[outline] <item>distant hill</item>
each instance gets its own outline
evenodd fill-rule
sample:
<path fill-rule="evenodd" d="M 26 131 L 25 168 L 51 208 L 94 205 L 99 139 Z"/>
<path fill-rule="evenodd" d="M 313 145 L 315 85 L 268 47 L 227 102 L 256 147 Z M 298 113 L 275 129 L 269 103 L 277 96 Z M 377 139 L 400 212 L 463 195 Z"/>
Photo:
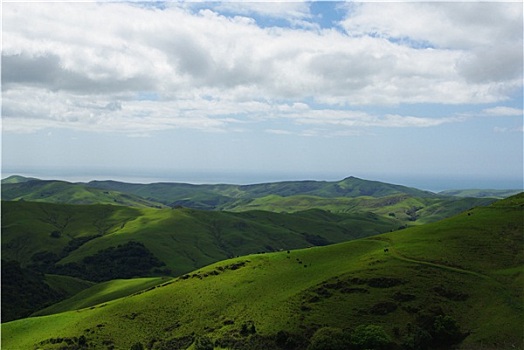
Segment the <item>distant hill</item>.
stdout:
<path fill-rule="evenodd" d="M 35 178 L 29 177 L 25 177 L 17 175 L 13 175 L 1 180 L 1 184 L 7 184 L 20 183 L 35 180 L 40 180 Z"/>
<path fill-rule="evenodd" d="M 198 185 L 179 183 L 134 184 L 112 181 L 94 181 L 87 184 L 58 181 L 31 180 L 18 183 L 8 183 L 2 186 L 2 199 L 7 200 L 19 200 L 73 204 L 112 204 L 139 207 L 184 207 L 202 210 L 242 211 L 259 210 L 278 212 L 295 212 L 313 209 L 321 209 L 337 213 L 352 213 L 371 212 L 387 217 L 393 217 L 402 222 L 402 226 L 431 222 L 441 219 L 479 205 L 489 205 L 495 198 L 481 198 L 477 199 L 437 195 L 433 193 L 403 186 L 349 177 L 343 180 L 334 182 L 320 181 L 292 181 L 247 185 Z"/>
<path fill-rule="evenodd" d="M 4 180 L 2 184 L 2 200 L 17 201 L 21 200 L 30 201 L 72 204 L 111 204 L 140 207 L 164 207 L 161 203 L 152 201 L 130 194 L 93 188 L 81 183 L 70 183 L 65 181 L 49 180 L 42 180 L 18 177 L 11 177 Z"/>
<path fill-rule="evenodd" d="M 517 194 L 523 191 L 518 189 L 510 190 L 505 190 L 483 189 L 464 189 L 462 190 L 447 190 L 439 192 L 438 194 L 448 196 L 464 197 L 483 198 L 494 198 L 501 199 L 509 197 Z"/>
<path fill-rule="evenodd" d="M 42 317 L 33 317 L 2 324 L 2 345 L 7 349 L 55 348 L 62 345 L 104 348 L 195 349 L 203 344 L 211 344 L 209 348 L 268 349 L 313 349 L 316 342 L 332 348 L 372 349 L 508 349 L 522 347 L 522 326 L 524 319 L 522 276 L 524 258 L 522 254 L 524 195 L 520 194 L 486 207 L 475 208 L 443 221 L 339 244 L 313 248 L 244 256 L 215 263 L 132 295 L 73 312 L 65 312 Z M 69 310 L 74 311 L 77 304 L 71 303 Z"/>
<path fill-rule="evenodd" d="M 244 201 L 271 195 L 286 197 L 300 195 L 314 196 L 324 198 L 336 198 L 341 197 L 352 198 L 361 196 L 380 197 L 402 194 L 423 198 L 438 197 L 434 193 L 403 186 L 359 179 L 354 177 L 349 177 L 343 180 L 334 182 L 322 181 L 291 181 L 246 185 L 227 185 L 223 184 L 213 185 L 197 185 L 178 183 L 130 184 L 112 181 L 90 181 L 89 186 L 106 190 L 110 189 L 133 194 L 169 205 L 183 205 L 201 209 L 220 209 L 233 206 L 239 201 Z"/>

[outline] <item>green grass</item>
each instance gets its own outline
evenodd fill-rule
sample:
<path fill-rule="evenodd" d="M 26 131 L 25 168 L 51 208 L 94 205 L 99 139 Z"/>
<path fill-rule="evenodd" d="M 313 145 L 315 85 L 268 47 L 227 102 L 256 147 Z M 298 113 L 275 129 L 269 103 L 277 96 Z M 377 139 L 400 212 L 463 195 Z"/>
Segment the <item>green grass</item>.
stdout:
<path fill-rule="evenodd" d="M 521 285 L 523 260 L 521 249 L 523 241 L 523 196 L 485 208 L 478 208 L 445 221 L 329 246 L 245 256 L 215 263 L 146 291 L 84 309 L 46 316 L 13 321 L 2 325 L 2 345 L 7 349 L 29 349 L 49 338 L 85 336 L 92 347 L 99 348 L 110 340 L 116 348 L 128 348 L 137 341 L 147 345 L 154 339 L 160 340 L 192 335 L 206 335 L 215 340 L 230 338 L 244 339 L 239 333 L 242 325 L 251 322 L 256 325 L 258 336 L 272 336 L 281 330 L 309 337 L 315 329 L 324 326 L 353 329 L 360 324 L 379 324 L 398 344 L 407 332 L 408 324 L 415 324 L 421 317 L 437 312 L 445 313 L 458 321 L 462 332 L 468 335 L 460 346 L 465 349 L 479 348 L 480 344 L 488 348 L 522 347 L 523 298 Z M 396 305 L 390 313 L 380 314 L 380 305 Z M 340 286 L 367 291 L 363 292 L 346 292 Z M 57 348 L 43 342 L 40 347 L 46 349 Z M 384 281 L 397 281 L 391 284 L 384 285 Z"/>
<path fill-rule="evenodd" d="M 4 180 L 5 184 L 2 188 L 2 196 L 4 200 L 19 200 L 73 204 L 107 204 L 140 207 L 161 207 L 165 205 L 172 207 L 185 207 L 202 210 L 224 210 L 237 212 L 241 211 L 260 210 L 276 212 L 295 212 L 313 209 L 319 209 L 339 213 L 373 212 L 386 218 L 394 217 L 403 225 L 411 225 L 432 222 L 451 216 L 475 206 L 491 204 L 495 198 L 462 198 L 465 192 L 460 197 L 444 196 L 408 187 L 350 177 L 340 181 L 331 182 L 321 181 L 293 181 L 247 185 L 197 185 L 178 183 L 133 184 L 111 181 L 94 181 L 87 184 L 58 181 L 47 181 L 12 177 Z M 472 195 L 480 196 L 478 192 L 471 192 Z"/>
<path fill-rule="evenodd" d="M 115 204 L 140 207 L 147 206 L 157 206 L 161 203 L 171 206 L 180 205 L 197 209 L 230 209 L 256 198 L 260 198 L 270 195 L 285 197 L 301 195 L 325 198 L 345 198 L 365 196 L 376 198 L 402 194 L 422 198 L 433 198 L 437 196 L 433 193 L 403 186 L 371 181 L 350 177 L 340 181 L 331 182 L 321 181 L 292 181 L 246 185 L 197 185 L 178 183 L 132 184 L 111 181 L 94 181 L 87 184 L 83 183 L 71 183 L 63 181 L 47 181 L 13 176 L 3 180 L 2 195 L 3 200 L 19 200 L 40 201 L 56 203 L 83 204 Z"/>
<path fill-rule="evenodd" d="M 99 283 L 81 291 L 69 298 L 44 309 L 34 313 L 32 316 L 42 316 L 90 307 L 104 302 L 113 300 L 130 295 L 137 292 L 150 288 L 167 281 L 168 277 L 153 277 L 149 278 L 142 278 L 115 280 Z"/>
<path fill-rule="evenodd" d="M 113 191 L 92 188 L 84 184 L 71 183 L 63 181 L 54 181 L 32 180 L 25 181 L 15 178 L 10 178 L 4 183 L 2 183 L 2 200 L 16 201 L 21 200 L 28 201 L 69 204 L 107 204 L 137 207 L 164 207 L 161 203 L 149 200 L 135 195 Z"/>
<path fill-rule="evenodd" d="M 72 239 L 80 237 L 96 237 L 64 256 L 59 263 L 77 262 L 103 249 L 125 243 L 132 240 L 141 242 L 176 275 L 181 274 L 223 259 L 256 252 L 300 248 L 321 244 L 340 242 L 389 231 L 398 227 L 400 222 L 392 218 L 383 218 L 369 213 L 349 214 L 339 214 L 314 211 L 286 214 L 257 211 L 235 213 L 181 209 L 130 208 L 111 205 L 72 205 L 28 202 L 2 202 L 2 255 L 4 259 L 19 261 L 24 267 L 32 263 L 31 257 L 36 253 L 44 251 L 60 254 Z M 52 237 L 58 231 L 59 238 Z"/>
<path fill-rule="evenodd" d="M 68 276 L 56 275 L 49 274 L 45 276 L 45 281 L 53 290 L 57 291 L 62 294 L 68 296 L 72 296 L 94 285 L 94 283 L 89 281 L 82 280 L 78 278 Z"/>
<path fill-rule="evenodd" d="M 441 220 L 477 206 L 486 206 L 496 201 L 491 198 L 460 198 L 446 197 L 430 198 L 414 197 L 404 194 L 396 194 L 379 198 L 367 196 L 326 198 L 315 196 L 298 195 L 285 197 L 277 195 L 270 195 L 236 203 L 226 209 L 237 212 L 251 210 L 262 210 L 276 212 L 295 212 L 313 209 L 320 209 L 336 213 L 355 213 L 370 212 L 385 217 L 398 219 L 400 225 L 418 225 Z"/>

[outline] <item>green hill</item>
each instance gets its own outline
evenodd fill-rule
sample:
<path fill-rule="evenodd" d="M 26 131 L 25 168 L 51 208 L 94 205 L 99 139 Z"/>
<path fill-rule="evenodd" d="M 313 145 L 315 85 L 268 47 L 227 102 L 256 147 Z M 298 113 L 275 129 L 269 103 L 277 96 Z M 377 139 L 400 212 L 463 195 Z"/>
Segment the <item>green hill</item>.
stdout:
<path fill-rule="evenodd" d="M 487 207 L 476 208 L 442 221 L 368 238 L 322 247 L 244 256 L 216 263 L 171 280 L 146 291 L 84 309 L 13 321 L 2 325 L 2 346 L 7 349 L 58 349 L 65 345 L 101 349 L 113 348 L 184 349 L 212 342 L 216 348 L 257 349 L 305 349 L 311 342 L 326 341 L 352 345 L 354 349 L 375 348 L 450 348 L 457 344 L 463 349 L 506 349 L 522 347 L 523 302 L 522 273 L 524 258 L 522 253 L 524 194 Z"/>
<path fill-rule="evenodd" d="M 30 177 L 26 177 L 17 175 L 13 175 L 1 180 L 1 183 L 2 185 L 7 184 L 20 183 L 35 180 L 40 180 L 35 178 Z"/>
<path fill-rule="evenodd" d="M 95 181 L 85 184 L 56 181 L 29 180 L 19 183 L 8 183 L 2 187 L 3 200 L 20 200 L 72 204 L 113 204 L 137 207 L 159 207 L 167 205 L 174 208 L 183 207 L 202 210 L 223 210 L 236 212 L 254 210 L 263 210 L 277 212 L 295 212 L 313 209 L 321 209 L 337 213 L 373 212 L 382 216 L 396 218 L 403 226 L 437 221 L 476 206 L 490 204 L 495 198 L 467 198 L 437 195 L 433 193 L 403 186 L 349 177 L 343 180 L 335 182 L 319 181 L 293 181 L 248 185 L 197 185 L 178 183 L 133 184 L 113 181 Z"/>
<path fill-rule="evenodd" d="M 123 207 L 112 205 L 71 205 L 14 201 L 2 203 L 2 259 L 19 261 L 25 267 L 32 266 L 48 273 L 68 274 L 67 264 L 80 264 L 86 266 L 85 258 L 94 264 L 96 259 L 110 258 L 110 254 L 117 254 L 106 250 L 120 246 L 123 250 L 129 242 L 143 243 L 140 254 L 148 252 L 165 264 L 172 274 L 178 275 L 217 261 L 236 256 L 259 252 L 293 249 L 339 242 L 390 231 L 399 227 L 399 221 L 393 218 L 385 218 L 369 213 L 339 214 L 315 211 L 286 214 L 258 211 L 235 213 L 186 209 L 160 209 Z M 45 269 L 50 266 L 63 267 L 57 270 Z M 77 272 L 70 275 L 85 278 Z"/>
<path fill-rule="evenodd" d="M 179 205 L 200 209 L 229 209 L 234 207 L 239 203 L 244 203 L 256 198 L 262 198 L 270 195 L 284 197 L 301 195 L 325 198 L 352 197 L 366 196 L 375 197 L 383 197 L 391 195 L 405 194 L 416 197 L 426 198 L 437 197 L 434 193 L 403 186 L 365 180 L 353 177 L 349 177 L 343 180 L 334 182 L 322 181 L 289 181 L 248 185 L 228 185 L 224 184 L 212 185 L 197 185 L 178 183 L 130 184 L 112 181 L 95 181 L 88 183 L 91 187 L 109 190 L 115 190 L 133 194 L 172 206 Z"/>
<path fill-rule="evenodd" d="M 440 220 L 454 215 L 476 206 L 484 206 L 492 203 L 496 200 L 492 198 L 455 198 L 451 197 L 421 198 L 403 194 L 398 194 L 382 197 L 376 197 L 362 196 L 353 198 L 349 197 L 324 198 L 315 196 L 300 195 L 284 197 L 276 195 L 270 195 L 239 203 L 227 209 L 232 211 L 263 210 L 275 212 L 294 212 L 312 209 L 320 209 L 336 213 L 348 213 L 371 212 L 384 217 L 394 217 L 405 225 L 423 224 Z"/>
<path fill-rule="evenodd" d="M 109 204 L 140 207 L 164 207 L 160 203 L 152 201 L 130 194 L 123 193 L 115 191 L 107 191 L 89 187 L 84 184 L 72 183 L 52 180 L 48 181 L 24 178 L 22 181 L 17 177 L 10 177 L 2 181 L 2 199 L 10 201 L 29 201 L 72 204 Z"/>
<path fill-rule="evenodd" d="M 32 316 L 40 316 L 53 314 L 71 310 L 76 310 L 89 307 L 109 301 L 120 298 L 142 291 L 160 284 L 167 281 L 170 277 L 149 277 L 151 278 L 120 279 L 102 282 L 76 293 L 72 297 L 52 305 L 33 314 Z"/>

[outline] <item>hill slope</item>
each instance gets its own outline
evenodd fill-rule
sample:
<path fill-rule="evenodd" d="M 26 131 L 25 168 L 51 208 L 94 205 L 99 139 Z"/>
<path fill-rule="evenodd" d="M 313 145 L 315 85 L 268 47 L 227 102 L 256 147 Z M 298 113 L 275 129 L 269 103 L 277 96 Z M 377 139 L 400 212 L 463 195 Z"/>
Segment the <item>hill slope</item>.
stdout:
<path fill-rule="evenodd" d="M 334 182 L 320 181 L 293 181 L 248 185 L 197 185 L 178 183 L 135 184 L 112 181 L 94 181 L 87 184 L 36 180 L 14 177 L 3 180 L 6 184 L 2 188 L 2 196 L 4 200 L 20 200 L 72 204 L 113 204 L 137 207 L 160 207 L 165 205 L 176 208 L 185 207 L 202 210 L 224 210 L 231 211 L 266 210 L 276 212 L 294 212 L 312 209 L 322 209 L 337 213 L 371 212 L 387 217 L 394 217 L 404 225 L 420 224 L 439 220 L 476 206 L 489 204 L 496 199 L 490 198 L 480 198 L 476 199 L 437 195 L 433 193 L 403 186 L 349 177 L 343 180 Z"/>
<path fill-rule="evenodd" d="M 131 194 L 127 194 L 116 191 L 108 191 L 89 187 L 84 184 L 71 183 L 63 181 L 52 180 L 48 181 L 33 179 L 14 177 L 6 178 L 2 183 L 2 199 L 10 201 L 20 201 L 18 200 L 56 203 L 73 204 L 110 204 L 139 207 L 164 207 L 160 203 L 148 200 Z"/>
<path fill-rule="evenodd" d="M 293 249 L 339 242 L 390 231 L 398 227 L 399 221 L 392 218 L 383 218 L 370 213 L 337 214 L 316 210 L 291 214 L 285 214 L 257 211 L 237 213 L 201 211 L 190 209 L 160 209 L 123 207 L 112 205 L 71 205 L 29 202 L 2 202 L 2 255 L 3 259 L 19 261 L 25 268 L 30 265 L 48 273 L 69 274 L 77 268 L 48 270 L 46 266 L 68 267 L 66 264 L 79 264 L 95 263 L 95 256 L 102 251 L 120 246 L 128 248 L 129 241 L 143 244 L 146 250 L 166 265 L 175 276 L 220 260 L 249 253 L 274 251 L 282 249 Z M 84 278 L 89 277 L 73 273 L 71 275 Z M 116 252 L 104 251 L 107 256 Z M 125 276 L 113 276 L 120 279 Z"/>
<path fill-rule="evenodd" d="M 365 180 L 353 177 L 349 177 L 343 180 L 334 182 L 322 181 L 290 181 L 245 185 L 228 185 L 224 184 L 212 185 L 195 185 L 179 183 L 130 184 L 112 181 L 90 181 L 89 186 L 102 189 L 112 189 L 123 192 L 135 194 L 145 198 L 149 198 L 170 205 L 183 205 L 192 204 L 189 206 L 196 208 L 199 204 L 201 209 L 222 209 L 226 206 L 232 206 L 236 201 L 264 197 L 270 195 L 285 197 L 300 195 L 316 196 L 326 198 L 370 196 L 375 197 L 382 197 L 397 194 L 405 194 L 416 197 L 437 197 L 434 193 L 404 186 L 389 184 L 376 181 Z"/>
<path fill-rule="evenodd" d="M 1 184 L 3 185 L 8 184 L 18 183 L 30 181 L 35 180 L 39 180 L 39 179 L 17 175 L 13 175 L 1 180 Z"/>
<path fill-rule="evenodd" d="M 363 337 L 361 325 L 375 325 L 384 329 L 390 340 L 405 349 L 427 346 L 447 348 L 458 342 L 463 349 L 487 348 L 498 349 L 522 346 L 523 309 L 522 305 L 523 225 L 524 196 L 520 195 L 488 207 L 475 209 L 444 221 L 364 239 L 328 246 L 293 251 L 251 255 L 216 263 L 143 292 L 87 309 L 14 321 L 2 325 L 2 344 L 7 348 L 30 348 L 55 349 L 66 341 L 94 348 L 128 348 L 139 343 L 145 348 L 160 349 L 185 349 L 201 336 L 211 339 L 217 346 L 242 349 L 291 348 L 304 349 L 319 328 L 334 327 L 352 336 L 351 341 L 355 342 Z M 362 349 L 365 343 L 358 343 L 355 348 Z"/>

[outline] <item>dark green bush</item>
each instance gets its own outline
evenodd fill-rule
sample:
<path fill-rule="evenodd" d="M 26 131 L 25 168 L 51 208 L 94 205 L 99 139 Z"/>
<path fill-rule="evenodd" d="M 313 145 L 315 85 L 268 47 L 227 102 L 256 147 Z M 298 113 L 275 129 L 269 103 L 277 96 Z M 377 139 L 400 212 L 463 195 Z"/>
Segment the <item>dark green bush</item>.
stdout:
<path fill-rule="evenodd" d="M 355 349 L 379 350 L 391 348 L 392 341 L 388 335 L 381 326 L 375 325 L 360 325 L 352 332 L 351 337 L 351 343 Z"/>
<path fill-rule="evenodd" d="M 435 345 L 444 346 L 449 346 L 458 343 L 462 340 L 462 334 L 456 320 L 450 316 L 446 315 L 440 315 L 435 317 L 435 318 L 431 332 Z"/>
<path fill-rule="evenodd" d="M 307 349 L 310 350 L 346 350 L 350 348 L 351 344 L 349 335 L 340 329 L 336 328 L 329 327 L 321 328 L 315 332 L 310 340 L 310 344 Z"/>
<path fill-rule="evenodd" d="M 214 347 L 213 343 L 209 337 L 205 336 L 200 336 L 196 338 L 194 345 L 194 349 L 197 350 L 212 350 L 215 348 Z"/>
<path fill-rule="evenodd" d="M 130 349 L 131 350 L 144 350 L 144 346 L 139 342 L 136 342 L 138 343 L 133 344 Z"/>

